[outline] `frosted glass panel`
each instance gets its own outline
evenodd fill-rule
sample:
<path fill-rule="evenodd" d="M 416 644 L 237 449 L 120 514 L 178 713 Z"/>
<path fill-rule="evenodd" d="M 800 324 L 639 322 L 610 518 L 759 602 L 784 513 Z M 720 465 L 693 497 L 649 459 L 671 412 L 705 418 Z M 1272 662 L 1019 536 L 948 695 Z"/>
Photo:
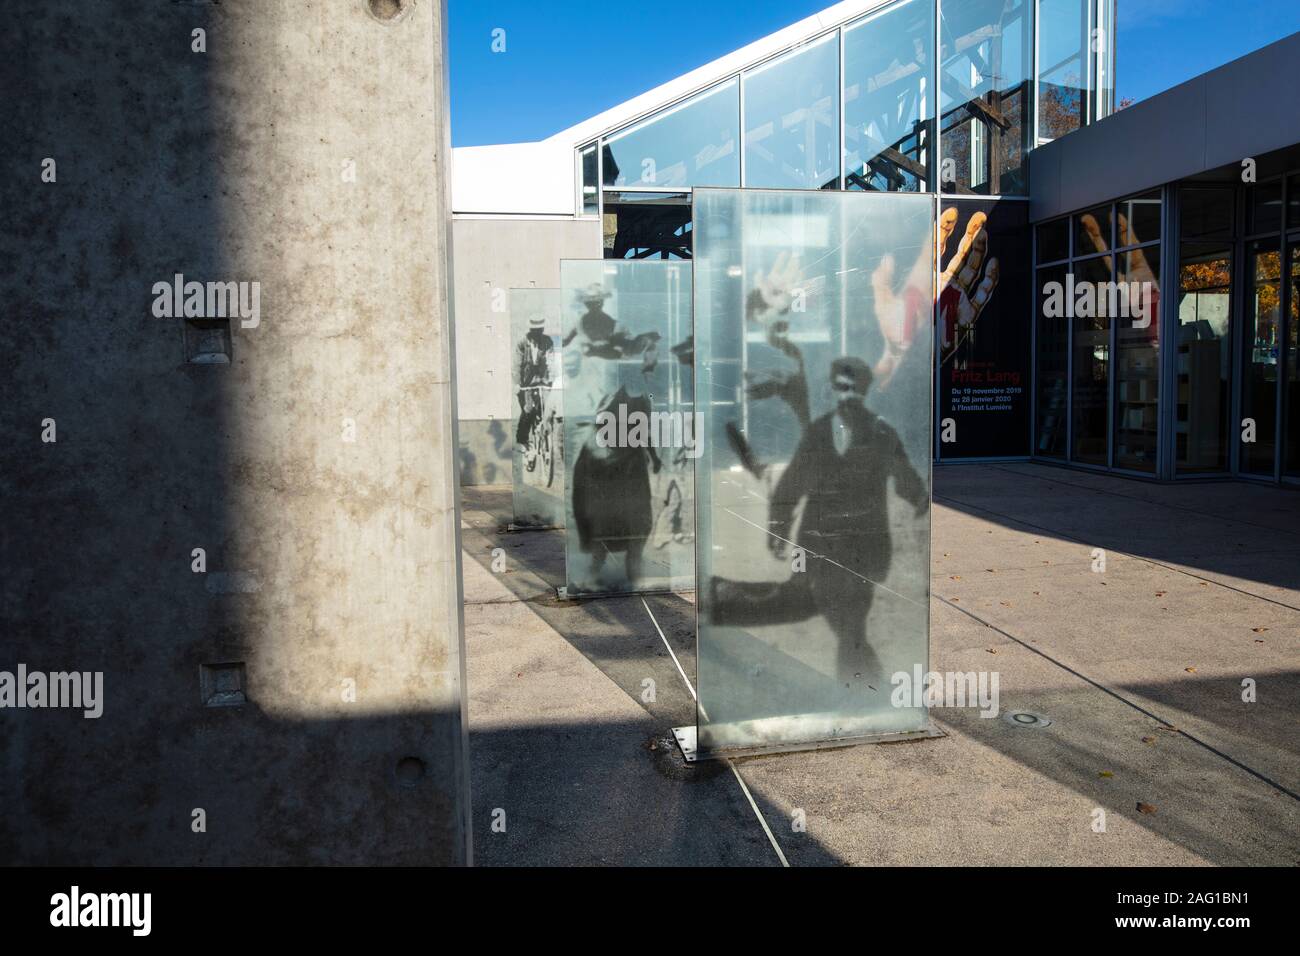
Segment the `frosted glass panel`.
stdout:
<path fill-rule="evenodd" d="M 698 744 L 705 752 L 923 731 L 928 722 L 924 707 L 891 702 L 892 674 L 927 668 L 933 280 L 933 198 L 914 194 L 700 189 L 694 193 L 696 391 L 704 421 L 702 457 L 697 461 L 698 567 Z"/>
<path fill-rule="evenodd" d="M 569 596 L 694 588 L 693 454 L 699 452 L 692 406 L 691 263 L 662 261 L 564 260 L 561 264 L 564 375 L 564 435 L 566 474 L 566 583 Z"/>
<path fill-rule="evenodd" d="M 514 390 L 513 449 L 513 485 L 514 525 L 523 528 L 559 527 L 562 523 L 564 506 L 561 425 L 562 421 L 560 343 L 560 293 L 557 289 L 510 289 L 510 305 L 512 336 L 512 382 Z"/>

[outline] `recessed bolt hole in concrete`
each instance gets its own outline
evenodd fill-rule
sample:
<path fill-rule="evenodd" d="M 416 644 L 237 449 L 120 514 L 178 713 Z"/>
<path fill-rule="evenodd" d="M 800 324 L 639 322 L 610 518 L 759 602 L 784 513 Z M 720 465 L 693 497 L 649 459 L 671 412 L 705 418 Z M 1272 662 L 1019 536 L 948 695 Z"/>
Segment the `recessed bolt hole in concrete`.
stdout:
<path fill-rule="evenodd" d="M 413 5 L 413 0 L 367 0 L 369 11 L 374 18 L 383 22 L 394 22 L 402 18 Z"/>
<path fill-rule="evenodd" d="M 396 777 L 400 786 L 412 788 L 418 785 L 425 775 L 425 764 L 421 759 L 414 757 L 405 757 L 398 761 L 396 768 Z"/>

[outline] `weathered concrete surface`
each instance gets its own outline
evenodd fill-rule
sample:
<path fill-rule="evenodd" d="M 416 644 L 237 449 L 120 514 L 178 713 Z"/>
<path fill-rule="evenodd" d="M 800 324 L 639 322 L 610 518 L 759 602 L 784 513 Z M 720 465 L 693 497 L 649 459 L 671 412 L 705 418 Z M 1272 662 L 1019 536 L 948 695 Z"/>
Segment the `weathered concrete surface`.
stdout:
<path fill-rule="evenodd" d="M 1048 728 L 1029 731 L 969 710 L 935 710 L 941 740 L 740 759 L 735 763 L 791 865 L 854 864 L 1294 865 L 1300 858 L 1300 685 L 1300 493 L 1245 483 L 1156 485 L 1035 465 L 961 465 L 935 471 L 932 667 L 938 670 L 998 670 L 1002 711 L 1027 709 L 1054 720 Z M 582 756 L 609 738 L 586 727 L 609 727 L 571 676 L 593 665 L 648 719 L 652 734 L 692 719 L 694 702 L 638 598 L 556 606 L 546 587 L 563 578 L 559 533 L 497 534 L 509 515 L 509 490 L 468 489 L 464 514 L 468 602 L 487 600 L 469 650 L 475 695 L 471 716 L 475 747 L 474 780 L 495 781 L 501 751 L 510 736 L 537 738 L 548 708 L 563 708 L 558 731 L 584 737 L 582 747 L 511 750 L 510 776 L 538 783 L 511 791 L 520 813 L 563 804 L 565 787 L 583 778 Z M 648 830 L 640 840 L 599 829 L 600 809 L 579 805 L 564 826 L 594 836 L 579 847 L 556 838 L 530 850 L 529 861 L 656 859 L 698 863 L 686 850 Z M 669 594 L 646 600 L 690 681 L 694 681 L 692 608 Z M 657 793 L 639 817 L 624 806 L 626 790 L 637 790 L 650 755 L 628 749 L 621 774 L 609 774 L 607 798 L 633 831 L 673 799 Z M 523 851 L 510 843 L 489 844 L 480 784 L 475 803 L 476 825 L 493 863 L 518 863 Z M 748 803 L 726 820 L 731 841 L 767 840 Z M 506 549 L 507 573 L 480 580 L 494 546 Z M 489 616 L 520 608 L 532 615 L 498 628 Z M 1241 678 L 1257 679 L 1258 703 L 1241 701 Z M 656 680 L 657 701 L 641 702 L 641 679 Z M 1092 550 L 1107 550 L 1106 571 L 1094 573 Z M 510 697 L 478 693 L 492 684 L 511 687 Z M 1106 832 L 1093 831 L 1096 809 L 1105 811 Z M 806 833 L 791 827 L 796 810 L 804 811 Z M 568 700 L 555 701 L 549 688 L 563 687 Z M 729 771 L 715 779 L 740 790 Z"/>
<path fill-rule="evenodd" d="M 392 23 L 373 18 L 368 0 L 199 4 L 47 1 L 7 3 L 0 84 L 11 92 L 6 205 L 3 348 L 8 364 L 0 447 L 5 448 L 2 668 L 103 671 L 106 701 L 99 721 L 62 711 L 0 710 L 0 861 L 30 863 L 460 863 L 467 855 L 452 343 L 448 313 L 447 126 L 442 4 L 423 0 Z M 154 317 L 152 284 L 182 272 L 187 279 L 260 282 L 260 324 L 234 328 L 232 365 L 186 364 L 181 319 Z M 216 709 L 200 704 L 200 665 L 244 662 L 248 704 Z M 41 443 L 43 418 L 57 420 L 57 443 Z M 42 158 L 57 160 L 57 182 L 41 182 Z M 207 574 L 191 571 L 193 548 L 206 549 Z M 206 811 L 206 833 L 192 831 L 193 809 Z M 204 29 L 205 52 L 195 52 L 194 29 Z"/>

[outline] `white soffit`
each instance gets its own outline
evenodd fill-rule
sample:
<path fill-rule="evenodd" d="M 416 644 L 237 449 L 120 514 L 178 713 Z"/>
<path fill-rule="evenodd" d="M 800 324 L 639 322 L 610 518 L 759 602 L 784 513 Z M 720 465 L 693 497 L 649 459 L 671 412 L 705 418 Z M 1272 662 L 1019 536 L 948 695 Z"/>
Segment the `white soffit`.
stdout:
<path fill-rule="evenodd" d="M 452 152 L 452 208 L 455 213 L 558 215 L 574 216 L 575 210 L 576 184 L 576 166 L 572 148 L 548 140 L 543 142 L 454 148 Z"/>

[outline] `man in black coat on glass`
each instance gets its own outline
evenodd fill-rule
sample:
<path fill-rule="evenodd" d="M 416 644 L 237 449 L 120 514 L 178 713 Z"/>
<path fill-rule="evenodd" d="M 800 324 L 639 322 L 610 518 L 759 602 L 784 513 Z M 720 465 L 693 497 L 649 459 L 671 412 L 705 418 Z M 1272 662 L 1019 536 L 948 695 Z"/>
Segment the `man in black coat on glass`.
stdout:
<path fill-rule="evenodd" d="M 784 560 L 791 542 L 804 551 L 806 570 L 795 570 L 787 581 L 776 583 L 740 582 L 718 577 L 712 578 L 707 614 L 716 625 L 758 626 L 798 622 L 820 614 L 839 639 L 838 675 L 841 680 L 878 675 L 878 661 L 866 640 L 866 621 L 872 605 L 875 587 L 887 577 L 893 553 L 888 514 L 888 489 L 891 477 L 896 491 L 921 517 L 930 506 L 925 484 L 911 464 L 895 430 L 863 405 L 873 375 L 868 364 L 854 357 L 840 357 L 831 364 L 831 380 L 836 399 L 836 410 L 810 422 L 790 463 L 781 476 L 769 502 L 769 550 Z M 804 502 L 797 531 L 792 527 L 797 506 Z"/>

